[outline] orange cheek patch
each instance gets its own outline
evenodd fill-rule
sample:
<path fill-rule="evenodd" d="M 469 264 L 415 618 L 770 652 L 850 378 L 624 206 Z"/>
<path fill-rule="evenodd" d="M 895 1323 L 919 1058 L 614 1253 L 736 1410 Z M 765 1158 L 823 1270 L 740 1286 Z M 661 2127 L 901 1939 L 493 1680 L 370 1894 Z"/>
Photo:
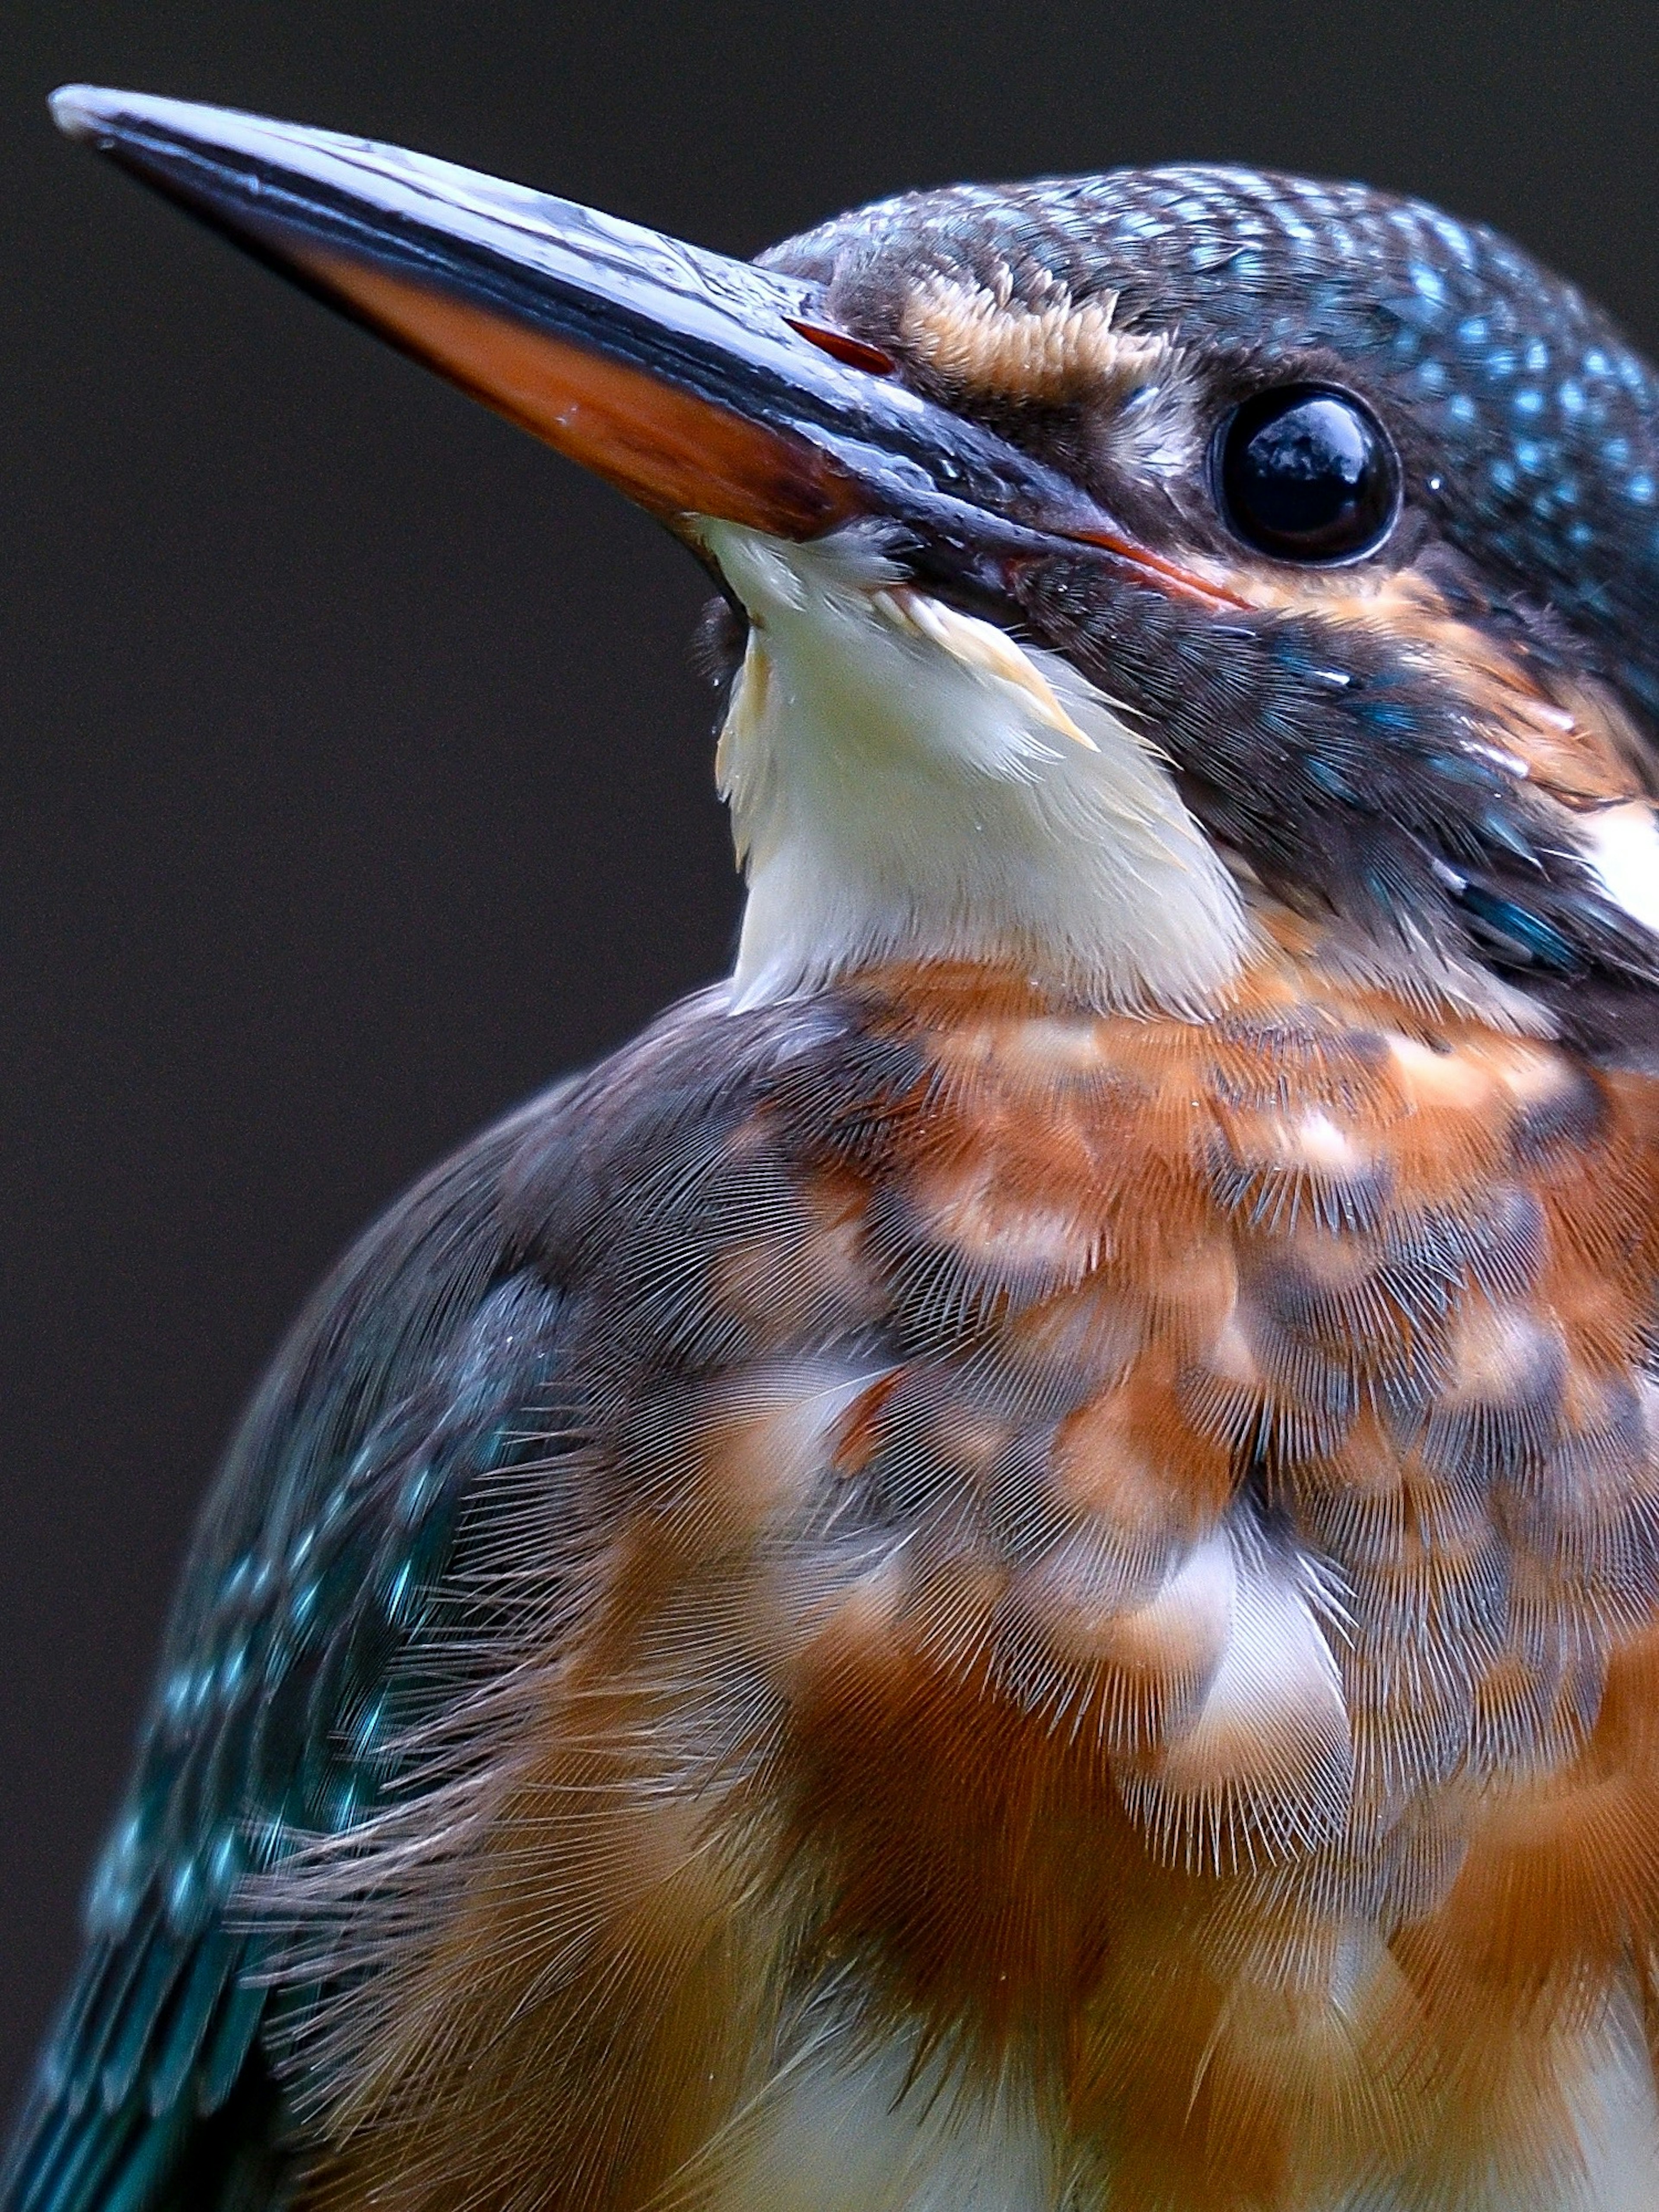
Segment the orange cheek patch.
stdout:
<path fill-rule="evenodd" d="M 1215 588 L 1261 611 L 1307 617 L 1332 627 L 1370 631 L 1395 643 L 1405 658 L 1452 689 L 1477 716 L 1485 741 L 1514 757 L 1540 791 L 1574 808 L 1640 793 L 1643 744 L 1612 695 L 1586 684 L 1545 682 L 1525 661 L 1475 624 L 1453 613 L 1436 586 L 1408 568 L 1377 578 L 1365 589 L 1348 572 L 1229 570 Z"/>

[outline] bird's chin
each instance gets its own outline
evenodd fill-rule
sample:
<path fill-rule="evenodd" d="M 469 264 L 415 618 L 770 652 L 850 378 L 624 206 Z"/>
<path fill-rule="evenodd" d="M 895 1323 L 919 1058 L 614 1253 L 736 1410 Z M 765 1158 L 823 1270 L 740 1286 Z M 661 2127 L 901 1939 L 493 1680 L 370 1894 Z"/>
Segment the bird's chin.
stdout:
<path fill-rule="evenodd" d="M 1066 1000 L 1099 1007 L 1201 1006 L 1238 974 L 1251 934 L 1234 880 L 1185 806 L 1156 750 L 1065 660 L 915 588 L 873 532 L 859 526 L 801 545 L 704 517 L 696 534 L 750 619 L 746 647 L 720 738 L 717 767 L 750 889 L 736 981 L 740 1001 L 757 1004 L 884 962 L 974 963 L 1015 970 Z"/>

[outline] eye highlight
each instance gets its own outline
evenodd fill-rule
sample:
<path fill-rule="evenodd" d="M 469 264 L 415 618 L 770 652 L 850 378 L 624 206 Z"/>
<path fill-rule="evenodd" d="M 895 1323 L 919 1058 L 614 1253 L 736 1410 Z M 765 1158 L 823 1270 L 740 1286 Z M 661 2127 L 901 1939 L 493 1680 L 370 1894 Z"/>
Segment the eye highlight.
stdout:
<path fill-rule="evenodd" d="M 1371 411 L 1351 394 L 1316 385 L 1290 385 L 1260 392 L 1239 405 L 1218 432 L 1215 456 L 1216 488 L 1224 520 L 1245 543 L 1280 560 L 1324 563 L 1354 559 L 1377 548 L 1393 526 L 1400 504 L 1400 469 L 1391 442 Z"/>

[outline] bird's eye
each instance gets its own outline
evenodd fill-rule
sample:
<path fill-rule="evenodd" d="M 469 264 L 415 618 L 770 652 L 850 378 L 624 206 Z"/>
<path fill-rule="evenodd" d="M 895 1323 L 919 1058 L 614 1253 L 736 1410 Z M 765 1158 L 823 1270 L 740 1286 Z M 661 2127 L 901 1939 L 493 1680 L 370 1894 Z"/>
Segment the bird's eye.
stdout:
<path fill-rule="evenodd" d="M 1352 559 L 1375 550 L 1391 529 L 1400 502 L 1400 471 L 1393 447 L 1374 415 L 1351 394 L 1313 385 L 1296 385 L 1261 392 L 1242 404 L 1221 427 L 1216 447 L 1216 472 L 1222 510 L 1233 530 L 1249 544 L 1281 560 L 1327 562 Z"/>

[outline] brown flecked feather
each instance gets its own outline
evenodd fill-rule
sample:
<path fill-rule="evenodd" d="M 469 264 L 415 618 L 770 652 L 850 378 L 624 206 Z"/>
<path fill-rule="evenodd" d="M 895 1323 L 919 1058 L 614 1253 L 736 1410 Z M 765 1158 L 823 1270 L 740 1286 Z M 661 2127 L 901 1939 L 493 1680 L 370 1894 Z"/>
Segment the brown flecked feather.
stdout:
<path fill-rule="evenodd" d="M 1017 980 L 939 969 L 877 975 L 809 1010 L 685 1015 L 574 1096 L 562 1145 L 512 1164 L 507 1202 L 577 1310 L 579 1474 L 557 1541 L 588 1563 L 590 1595 L 558 1640 L 526 1626 L 476 1765 L 434 1740 L 443 1833 L 395 1814 L 282 1876 L 269 1909 L 333 1930 L 330 1970 L 359 1978 L 311 2034 L 338 2092 L 309 2204 L 457 2212 L 725 2206 L 746 2159 L 787 2172 L 798 2085 L 902 2051 L 921 2127 L 1020 2083 L 1060 2190 L 1115 2207 L 1305 2212 L 1387 2188 L 1389 2205 L 1528 2204 L 1580 2161 L 1585 2106 L 1647 2057 L 1659 1931 L 1659 1489 L 1645 1363 L 1659 1265 L 1659 1091 L 1649 1079 L 1590 1071 L 1550 1044 L 1350 992 L 1286 951 L 1208 1023 L 1099 1018 L 1048 1004 Z"/>

